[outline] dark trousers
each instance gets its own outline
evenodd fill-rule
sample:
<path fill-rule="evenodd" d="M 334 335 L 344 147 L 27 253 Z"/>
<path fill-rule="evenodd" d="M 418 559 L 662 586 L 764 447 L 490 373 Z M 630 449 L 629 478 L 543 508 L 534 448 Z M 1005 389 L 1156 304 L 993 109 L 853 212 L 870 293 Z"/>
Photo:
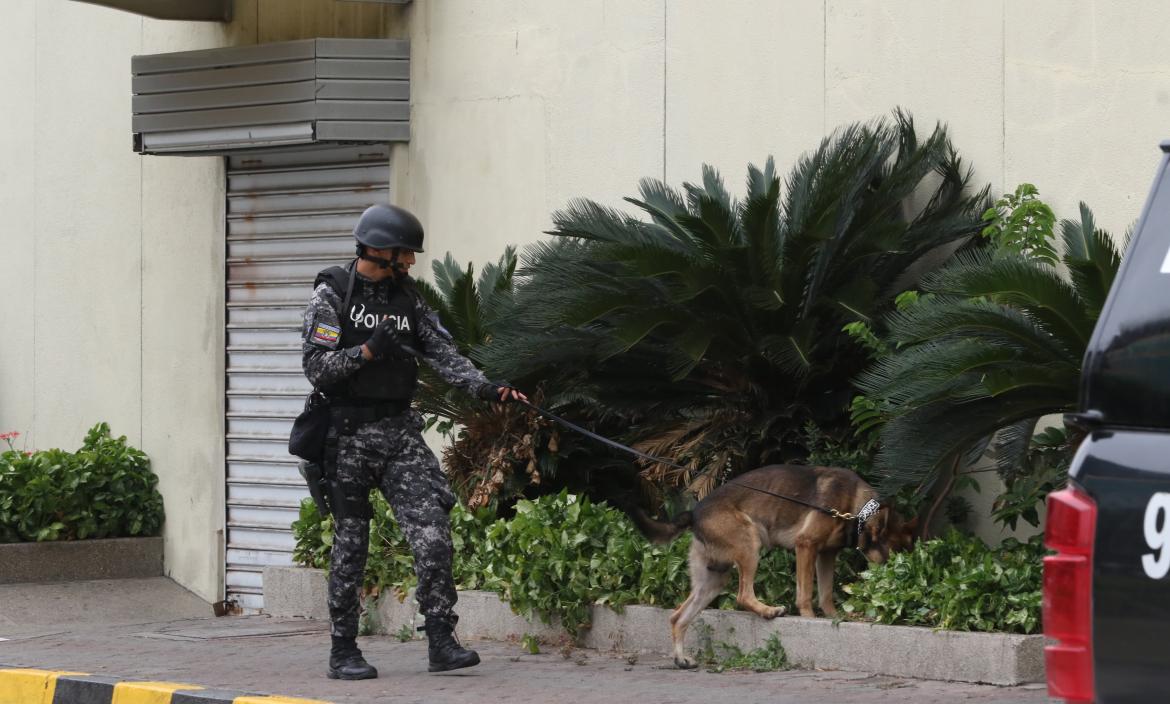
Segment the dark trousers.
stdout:
<path fill-rule="evenodd" d="M 455 497 L 434 455 L 421 438 L 422 418 L 414 410 L 365 424 L 352 434 L 338 437 L 335 479 L 344 495 L 357 504 L 376 486 L 388 501 L 412 551 L 418 582 L 415 595 L 423 615 L 444 616 L 450 614 L 457 598 L 452 575 L 452 547 L 449 512 L 455 503 Z M 332 636 L 353 637 L 357 636 L 360 601 L 369 541 L 369 519 L 361 517 L 335 517 L 328 596 Z"/>

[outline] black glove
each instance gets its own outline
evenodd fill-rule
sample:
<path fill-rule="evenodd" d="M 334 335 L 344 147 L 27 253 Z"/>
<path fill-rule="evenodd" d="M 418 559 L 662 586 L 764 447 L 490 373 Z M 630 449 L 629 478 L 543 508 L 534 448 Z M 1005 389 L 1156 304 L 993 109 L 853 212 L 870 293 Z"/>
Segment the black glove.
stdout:
<path fill-rule="evenodd" d="M 364 343 L 375 359 L 381 359 L 389 354 L 399 352 L 399 346 L 395 343 L 396 331 L 392 326 L 390 319 L 385 319 L 376 326 L 372 334 Z"/>
<path fill-rule="evenodd" d="M 500 402 L 500 390 L 504 388 L 513 388 L 506 382 L 499 383 L 490 381 L 480 389 L 480 399 L 488 401 Z"/>

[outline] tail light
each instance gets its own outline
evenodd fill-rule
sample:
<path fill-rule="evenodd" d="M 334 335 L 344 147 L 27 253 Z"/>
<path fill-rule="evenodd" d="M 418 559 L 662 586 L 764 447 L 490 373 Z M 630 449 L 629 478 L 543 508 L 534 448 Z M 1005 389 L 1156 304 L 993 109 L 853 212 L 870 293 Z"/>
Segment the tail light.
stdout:
<path fill-rule="evenodd" d="M 1045 656 L 1049 695 L 1070 702 L 1092 702 L 1094 698 L 1094 677 L 1092 655 L 1092 562 L 1097 513 L 1096 503 L 1085 492 L 1071 485 L 1066 489 L 1048 495 L 1045 545 L 1058 553 L 1044 558 L 1043 593 L 1043 620 L 1045 635 L 1058 642 L 1045 648 Z"/>

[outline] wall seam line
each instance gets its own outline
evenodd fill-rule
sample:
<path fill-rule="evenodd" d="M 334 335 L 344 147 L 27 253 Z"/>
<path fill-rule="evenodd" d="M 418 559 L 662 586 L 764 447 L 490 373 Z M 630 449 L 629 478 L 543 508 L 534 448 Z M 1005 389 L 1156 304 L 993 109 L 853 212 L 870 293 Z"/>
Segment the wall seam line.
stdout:
<path fill-rule="evenodd" d="M 138 159 L 139 181 L 139 239 L 140 247 L 139 302 L 140 306 L 139 317 L 140 328 L 139 341 L 139 364 L 140 382 L 138 398 L 139 402 L 139 442 L 141 447 L 146 445 L 144 430 L 145 402 L 145 373 L 144 366 L 145 356 L 144 352 L 145 346 L 144 334 L 145 330 L 145 308 L 144 289 L 145 267 L 144 186 L 144 166 L 143 159 L 140 155 Z M 140 23 L 140 48 L 146 54 L 145 39 L 145 18 Z"/>
<path fill-rule="evenodd" d="M 663 0 L 663 81 L 662 132 L 662 153 L 663 157 L 662 176 L 662 180 L 665 185 L 667 181 L 667 91 L 668 45 L 668 9 L 667 4 L 668 0 Z"/>
<path fill-rule="evenodd" d="M 39 404 L 37 390 L 37 360 L 40 347 L 37 343 L 38 339 L 37 310 L 38 298 L 37 293 L 38 289 L 37 280 L 39 257 L 37 253 L 39 218 L 37 202 L 39 172 L 38 143 L 35 132 L 39 77 L 39 35 L 38 31 L 39 11 L 39 3 L 33 9 L 33 65 L 33 113 L 34 135 L 32 141 L 33 163 L 32 231 L 33 241 L 33 299 L 32 303 L 33 319 L 32 374 L 32 415 L 26 432 L 30 437 L 26 437 L 26 443 L 31 440 L 35 448 Z"/>

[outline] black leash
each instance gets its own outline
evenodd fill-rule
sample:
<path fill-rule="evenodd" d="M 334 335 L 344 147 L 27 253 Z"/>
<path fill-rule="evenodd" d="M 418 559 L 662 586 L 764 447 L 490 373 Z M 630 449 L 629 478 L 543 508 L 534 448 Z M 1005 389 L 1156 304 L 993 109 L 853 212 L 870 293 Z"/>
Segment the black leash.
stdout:
<path fill-rule="evenodd" d="M 843 512 L 799 499 L 740 483 L 730 479 L 726 484 L 748 489 L 786 500 L 809 507 L 836 518 L 844 520 L 853 520 L 858 516 L 848 512 Z"/>
<path fill-rule="evenodd" d="M 515 399 L 511 402 L 519 402 L 537 413 L 558 423 L 582 435 L 611 447 L 655 463 L 661 464 L 685 471 L 689 469 L 671 461 L 648 454 L 588 430 L 526 400 Z M 730 479 L 725 484 L 758 492 L 805 506 L 842 520 L 853 520 L 859 516 L 849 512 L 843 512 L 799 499 L 745 484 Z M 402 349 L 420 360 L 426 359 L 423 355 L 411 345 L 395 339 L 394 342 Z M 477 380 L 459 375 L 465 381 L 481 383 Z"/>
<path fill-rule="evenodd" d="M 653 456 L 600 435 L 575 424 L 526 400 L 515 399 L 539 414 L 557 422 L 573 431 L 602 443 L 610 447 L 632 454 L 649 461 L 688 471 L 687 468 L 665 459 Z M 842 520 L 852 520 L 858 517 L 850 512 L 842 512 L 796 498 L 738 482 L 734 480 L 728 480 L 725 484 L 762 493 L 808 507 Z"/>
<path fill-rule="evenodd" d="M 685 471 L 689 469 L 671 461 L 645 453 L 588 430 L 526 400 L 515 399 L 520 403 L 528 407 L 537 413 L 550 419 L 580 434 L 614 448 L 639 457 L 646 460 L 676 468 Z M 730 485 L 758 492 L 805 506 L 842 520 L 852 520 L 858 517 L 853 513 L 843 512 L 796 498 L 738 482 L 733 479 L 724 483 Z"/>
<path fill-rule="evenodd" d="M 526 400 L 516 399 L 512 402 L 518 402 L 530 408 L 534 411 L 580 434 L 614 448 L 637 456 L 646 460 L 676 468 L 688 472 L 687 468 L 665 459 L 653 456 L 590 431 L 563 418 Z"/>
<path fill-rule="evenodd" d="M 645 453 L 588 430 L 526 400 L 515 399 L 520 403 L 528 407 L 537 413 L 550 419 L 584 436 L 602 443 L 608 446 L 656 463 L 662 464 L 685 471 L 689 469 L 668 460 Z M 732 479 L 724 484 L 754 491 L 805 506 L 842 520 L 853 520 L 858 516 L 848 512 L 842 512 L 803 500 L 739 482 Z"/>

